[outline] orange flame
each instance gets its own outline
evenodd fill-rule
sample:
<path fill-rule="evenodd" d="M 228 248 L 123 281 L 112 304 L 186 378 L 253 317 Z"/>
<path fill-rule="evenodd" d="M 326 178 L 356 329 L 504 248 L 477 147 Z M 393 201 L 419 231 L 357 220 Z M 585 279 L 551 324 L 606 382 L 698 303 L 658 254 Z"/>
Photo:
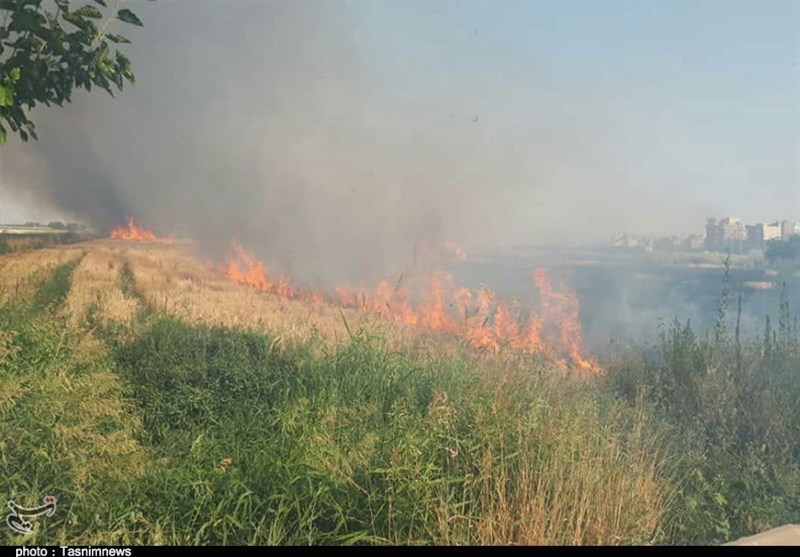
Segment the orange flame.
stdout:
<path fill-rule="evenodd" d="M 116 228 L 111 231 L 109 235 L 110 238 L 132 241 L 152 241 L 157 239 L 157 238 L 154 232 L 141 226 L 131 217 L 128 217 L 126 226 Z"/>
<path fill-rule="evenodd" d="M 339 305 L 370 310 L 380 316 L 404 324 L 454 335 L 464 339 L 470 347 L 480 351 L 496 353 L 505 348 L 528 354 L 540 353 L 552 358 L 564 357 L 581 369 L 595 374 L 602 371 L 594 361 L 583 357 L 582 334 L 579 318 L 579 305 L 576 293 L 565 285 L 553 286 L 546 271 L 538 269 L 533 276 L 540 295 L 539 312 L 530 312 L 526 319 L 520 318 L 518 304 L 497 298 L 491 290 L 484 288 L 474 291 L 464 287 L 455 292 L 451 275 L 443 271 L 433 271 L 420 303 L 412 305 L 410 288 L 393 287 L 389 281 L 382 282 L 371 292 L 362 288 L 354 290 L 347 287 L 336 288 L 337 301 Z"/>
<path fill-rule="evenodd" d="M 524 317 L 518 303 L 499 299 L 487 288 L 472 290 L 465 288 L 455 289 L 452 275 L 439 269 L 430 274 L 427 284 L 420 285 L 417 277 L 405 281 L 402 275 L 398 281 L 383 280 L 372 290 L 362 287 L 338 286 L 334 292 L 335 304 L 369 311 L 382 318 L 409 326 L 456 336 L 463 339 L 473 350 L 494 355 L 505 349 L 528 354 L 542 354 L 553 359 L 564 358 L 583 371 L 594 374 L 602 371 L 595 361 L 583 357 L 582 333 L 579 318 L 579 304 L 576 292 L 565 285 L 553 286 L 546 270 L 538 269 L 532 277 L 539 292 L 539 307 Z M 324 303 L 324 295 L 311 290 L 296 290 L 286 278 L 273 282 L 269 277 L 265 265 L 234 241 L 223 272 L 233 281 L 286 298 L 294 298 L 317 304 Z"/>
<path fill-rule="evenodd" d="M 542 314 L 545 323 L 549 324 L 553 329 L 550 344 L 554 346 L 562 353 L 570 357 L 573 364 L 586 371 L 598 374 L 601 370 L 597 363 L 590 359 L 583 358 L 582 332 L 579 317 L 579 302 L 575 291 L 563 285 L 558 289 L 553 288 L 546 271 L 540 269 L 534 272 L 534 281 L 540 292 L 541 298 L 540 302 Z"/>
<path fill-rule="evenodd" d="M 226 275 L 234 282 L 268 292 L 272 291 L 273 283 L 269 280 L 265 265 L 249 253 L 237 242 L 231 243 L 231 250 L 232 254 L 227 257 L 226 264 Z"/>
<path fill-rule="evenodd" d="M 231 245 L 224 268 L 224 272 L 227 277 L 237 283 L 264 291 L 273 293 L 284 298 L 291 298 L 300 297 L 315 304 L 321 302 L 321 296 L 313 292 L 304 292 L 298 293 L 288 279 L 282 277 L 275 282 L 270 279 L 265 265 L 234 240 Z"/>

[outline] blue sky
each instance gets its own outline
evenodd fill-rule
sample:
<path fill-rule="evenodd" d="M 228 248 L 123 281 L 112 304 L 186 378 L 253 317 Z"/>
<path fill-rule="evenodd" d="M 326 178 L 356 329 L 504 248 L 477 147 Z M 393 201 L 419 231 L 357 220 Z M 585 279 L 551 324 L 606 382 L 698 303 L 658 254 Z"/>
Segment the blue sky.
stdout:
<path fill-rule="evenodd" d="M 800 2 L 567 2 L 355 2 L 348 4 L 360 41 L 364 62 L 384 85 L 386 95 L 408 100 L 418 109 L 441 110 L 445 105 L 480 114 L 481 122 L 498 133 L 522 134 L 514 124 L 541 110 L 560 112 L 559 125 L 587 138 L 588 146 L 620 180 L 653 193 L 655 200 L 674 196 L 719 215 L 733 213 L 752 221 L 799 216 L 800 195 Z"/>
<path fill-rule="evenodd" d="M 466 243 L 488 237 L 502 245 L 559 239 L 579 221 L 592 221 L 591 234 L 574 240 L 603 240 L 616 231 L 664 234 L 702 232 L 706 216 L 735 215 L 750 223 L 800 217 L 800 2 L 576 2 L 307 2 L 284 5 L 243 1 L 163 2 L 132 2 L 146 27 L 131 34 L 136 84 L 113 100 L 96 93 L 76 97 L 76 105 L 39 116 L 40 144 L 7 145 L 0 157 L 4 181 L 0 199 L 0 221 L 49 220 L 60 208 L 38 194 L 61 186 L 30 188 L 25 183 L 63 180 L 51 154 L 61 152 L 57 130 L 80 123 L 80 137 L 60 134 L 81 147 L 70 156 L 78 181 L 108 183 L 117 190 L 117 203 L 153 223 L 197 220 L 197 214 L 181 215 L 186 188 L 211 210 L 234 199 L 230 222 L 248 221 L 235 211 L 252 211 L 252 235 L 263 233 L 260 222 L 273 219 L 276 231 L 295 226 L 323 252 L 332 225 L 342 218 L 330 207 L 352 206 L 353 238 L 360 238 L 392 218 L 383 234 L 410 237 L 423 225 Z M 247 168 L 229 184 L 243 183 L 241 194 L 216 199 L 214 177 Z M 263 206 L 254 197 L 260 196 L 258 176 L 268 185 Z M 374 221 L 357 222 L 367 206 L 375 215 Z M 291 209 L 276 210 L 276 195 Z"/>

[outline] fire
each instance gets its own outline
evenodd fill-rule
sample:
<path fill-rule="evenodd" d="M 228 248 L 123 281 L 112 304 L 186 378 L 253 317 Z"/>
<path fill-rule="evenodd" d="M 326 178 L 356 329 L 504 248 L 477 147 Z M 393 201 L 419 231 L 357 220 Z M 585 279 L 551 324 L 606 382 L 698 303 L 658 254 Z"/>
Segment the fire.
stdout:
<path fill-rule="evenodd" d="M 274 290 L 276 294 L 282 297 L 290 298 L 294 297 L 294 290 L 291 284 L 286 279 L 282 278 L 275 284 Z"/>
<path fill-rule="evenodd" d="M 321 294 L 310 291 L 298 291 L 287 278 L 282 277 L 275 281 L 270 279 L 266 266 L 252 254 L 242 247 L 239 242 L 233 241 L 225 262 L 223 274 L 236 283 L 255 288 L 262 291 L 273 293 L 283 298 L 298 298 L 314 304 L 318 304 L 324 302 Z"/>
<path fill-rule="evenodd" d="M 374 288 L 339 286 L 334 290 L 332 304 L 369 311 L 384 319 L 405 325 L 461 338 L 471 348 L 481 353 L 494 354 L 507 350 L 528 354 L 540 354 L 567 362 L 589 373 L 600 373 L 601 369 L 594 361 L 583 356 L 582 332 L 579 317 L 579 302 L 576 292 L 565 285 L 554 285 L 546 270 L 540 269 L 533 272 L 533 281 L 539 293 L 539 305 L 526 312 L 517 303 L 498 298 L 495 293 L 485 287 L 478 289 L 456 288 L 451 273 L 435 269 L 426 279 L 416 276 L 406 277 L 402 275 L 396 280 L 384 280 Z M 293 298 L 316 304 L 325 303 L 323 293 L 296 289 L 287 279 L 271 280 L 264 264 L 234 241 L 224 269 L 225 275 L 235 282 L 286 298 Z"/>
<path fill-rule="evenodd" d="M 226 267 L 226 276 L 237 283 L 255 288 L 261 290 L 269 292 L 273 291 L 273 283 L 269 280 L 265 265 L 249 253 L 237 242 L 233 242 L 231 246 L 231 255 L 227 256 Z"/>
<path fill-rule="evenodd" d="M 531 354 L 544 354 L 552 358 L 566 358 L 575 366 L 592 373 L 601 371 L 596 363 L 583 357 L 582 334 L 579 318 L 579 303 L 575 291 L 563 285 L 553 286 L 546 270 L 537 270 L 532 277 L 540 295 L 539 307 L 525 315 L 517 304 L 496 297 L 491 290 L 484 288 L 474 291 L 467 288 L 455 289 L 451 275 L 443 271 L 434 271 L 430 276 L 421 298 L 416 304 L 412 303 L 412 290 L 408 287 L 393 287 L 389 281 L 381 282 L 373 291 L 340 287 L 336 291 L 338 305 L 369 310 L 382 317 L 404 324 L 460 337 L 471 347 L 479 351 L 493 354 L 505 349 Z"/>
<path fill-rule="evenodd" d="M 452 319 L 448 311 L 448 299 L 451 298 L 452 282 L 452 275 L 443 271 L 435 271 L 431 274 L 427 299 L 424 301 L 419 310 L 422 324 L 432 331 L 439 331 L 449 333 L 455 333 L 457 329 L 456 323 Z"/>
<path fill-rule="evenodd" d="M 582 332 L 579 317 L 579 301 L 575 291 L 565 286 L 554 288 L 545 270 L 540 269 L 534 272 L 534 281 L 540 293 L 541 299 L 540 303 L 543 322 L 549 324 L 551 329 L 549 342 L 561 352 L 569 356 L 573 364 L 584 370 L 597 374 L 601 371 L 598 365 L 590 359 L 583 358 Z"/>
<path fill-rule="evenodd" d="M 157 237 L 153 231 L 145 228 L 140 225 L 130 216 L 127 220 L 127 225 L 113 229 L 110 233 L 109 237 L 115 239 L 142 241 L 152 241 L 157 239 Z"/>

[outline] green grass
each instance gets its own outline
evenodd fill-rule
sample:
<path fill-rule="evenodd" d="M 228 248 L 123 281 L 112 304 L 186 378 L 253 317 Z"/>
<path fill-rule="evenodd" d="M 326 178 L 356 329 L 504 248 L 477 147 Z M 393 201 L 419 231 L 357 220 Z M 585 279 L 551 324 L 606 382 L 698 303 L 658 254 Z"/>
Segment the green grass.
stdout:
<path fill-rule="evenodd" d="M 608 382 L 621 398 L 631 401 L 649 400 L 661 422 L 674 430 L 671 453 L 683 455 L 679 479 L 680 499 L 667 516 L 670 540 L 685 543 L 719 543 L 800 520 L 800 331 L 797 320 L 790 315 L 785 289 L 782 295 L 775 329 L 767 317 L 762 338 L 743 338 L 737 318 L 732 324 L 727 311 L 727 284 L 723 284 L 719 316 L 714 331 L 704 336 L 696 334 L 689 323 L 675 322 L 664 331 L 659 345 L 621 358 L 608 369 Z"/>
<path fill-rule="evenodd" d="M 131 334 L 109 337 L 107 346 L 86 350 L 86 333 L 68 329 L 56 302 L 64 298 L 71 268 L 62 266 L 40 284 L 32 301 L 0 309 L 4 333 L 0 369 L 3 452 L 0 485 L 20 503 L 34 504 L 45 493 L 59 496 L 58 513 L 41 521 L 30 543 L 348 544 L 353 543 L 646 543 L 658 536 L 659 517 L 669 485 L 660 466 L 661 456 L 645 433 L 646 417 L 582 384 L 562 384 L 521 363 L 483 364 L 465 359 L 429 359 L 423 363 L 384 349 L 380 338 L 357 334 L 348 345 L 337 349 L 307 344 L 286 348 L 257 333 L 187 324 L 169 316 L 152 315 Z M 21 541 L 4 531 L 8 543 Z"/>
<path fill-rule="evenodd" d="M 165 465 L 153 480 L 146 516 L 159 517 L 159 528 L 181 543 L 280 543 L 284 544 L 537 542 L 560 543 L 647 542 L 656 534 L 644 503 L 631 500 L 640 492 L 628 491 L 629 516 L 619 519 L 616 504 L 609 505 L 602 488 L 618 489 L 658 475 L 656 456 L 647 457 L 645 442 L 637 436 L 637 418 L 584 392 L 571 393 L 569 413 L 557 407 L 564 402 L 533 369 L 476 370 L 465 360 L 446 360 L 422 365 L 382 349 L 379 340 L 356 336 L 347 347 L 318 356 L 307 346 L 283 349 L 262 335 L 228 329 L 191 326 L 169 317 L 160 317 L 136 339 L 115 349 L 117 361 L 142 412 L 145 434 L 142 440 Z M 539 486 L 522 479 L 522 474 L 547 474 L 553 485 Z M 525 515 L 525 505 L 545 513 L 552 510 L 560 521 Z M 589 520 L 593 515 L 622 521 L 598 528 Z M 648 495 L 659 499 L 658 485 L 647 483 Z M 594 484 L 576 487 L 591 470 Z M 176 514 L 158 515 L 171 507 Z"/>
<path fill-rule="evenodd" d="M 63 305 L 74 265 L 66 265 L 36 279 L 35 295 L 0 307 L 0 491 L 22 504 L 35 505 L 48 493 L 59 497 L 57 513 L 37 521 L 37 532 L 23 541 L 40 544 L 581 544 L 717 543 L 800 517 L 800 419 L 797 329 L 783 304 L 777 324 L 758 343 L 741 340 L 722 310 L 717 335 L 702 337 L 680 323 L 665 331 L 660 346 L 619 355 L 603 380 L 558 379 L 539 362 L 412 356 L 387 350 L 380 336 L 356 332 L 349 343 L 335 348 L 316 341 L 287 346 L 257 332 L 190 324 L 163 314 L 141 314 L 130 325 L 94 326 L 93 333 L 68 327 Z M 12 545 L 22 540 L 4 527 L 0 539 Z"/>
<path fill-rule="evenodd" d="M 31 305 L 31 309 L 40 311 L 57 307 L 63 302 L 69 291 L 71 274 L 77 266 L 78 262 L 74 262 L 57 266 L 52 272 L 52 274 L 41 283 L 36 291 Z"/>

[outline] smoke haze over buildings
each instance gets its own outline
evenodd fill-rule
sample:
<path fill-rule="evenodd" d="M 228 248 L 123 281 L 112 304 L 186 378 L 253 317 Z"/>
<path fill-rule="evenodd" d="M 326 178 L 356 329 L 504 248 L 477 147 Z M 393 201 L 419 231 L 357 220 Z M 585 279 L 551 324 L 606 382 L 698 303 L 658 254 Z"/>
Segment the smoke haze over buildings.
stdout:
<path fill-rule="evenodd" d="M 728 115 L 741 108 L 729 98 L 710 98 L 744 71 L 715 61 L 728 59 L 713 50 L 684 51 L 676 45 L 699 42 L 707 30 L 687 23 L 679 34 L 662 35 L 638 45 L 647 55 L 622 53 L 624 40 L 645 40 L 617 8 L 617 20 L 585 4 L 582 14 L 540 5 L 426 5 L 223 2 L 132 3 L 145 28 L 121 30 L 134 41 L 128 49 L 138 81 L 113 99 L 78 91 L 68 107 L 38 110 L 33 114 L 41 140 L 25 144 L 12 140 L 2 151 L 3 204 L 45 207 L 106 230 L 131 215 L 159 231 L 190 237 L 215 254 L 236 237 L 274 267 L 306 281 L 325 282 L 384 274 L 408 264 L 416 241 L 451 239 L 469 248 L 548 243 L 603 242 L 620 229 L 664 233 L 701 230 L 706 217 L 748 207 L 764 219 L 798 216 L 765 214 L 798 199 L 800 132 L 784 123 L 800 112 L 787 98 L 798 97 L 797 50 L 777 58 L 782 66 L 770 69 L 786 90 L 771 106 L 737 118 L 742 132 L 763 134 L 750 154 L 742 141 L 716 142 L 732 135 Z M 747 45 L 758 43 L 771 22 L 776 51 L 800 42 L 780 10 L 798 10 L 789 4 L 753 19 L 739 6 L 703 7 L 699 19 L 708 23 L 730 12 L 756 27 L 750 35 L 740 35 L 736 16 L 720 22 L 721 31 Z M 607 59 L 575 62 L 615 33 L 622 37 Z M 644 28 L 651 17 L 681 18 L 677 7 L 657 6 L 640 14 Z M 719 73 L 719 86 L 688 85 L 707 59 L 709 74 Z M 739 90 L 742 103 L 761 98 L 761 88 Z M 751 201 L 757 187 L 780 202 Z M 745 68 L 757 60 L 743 56 Z"/>

